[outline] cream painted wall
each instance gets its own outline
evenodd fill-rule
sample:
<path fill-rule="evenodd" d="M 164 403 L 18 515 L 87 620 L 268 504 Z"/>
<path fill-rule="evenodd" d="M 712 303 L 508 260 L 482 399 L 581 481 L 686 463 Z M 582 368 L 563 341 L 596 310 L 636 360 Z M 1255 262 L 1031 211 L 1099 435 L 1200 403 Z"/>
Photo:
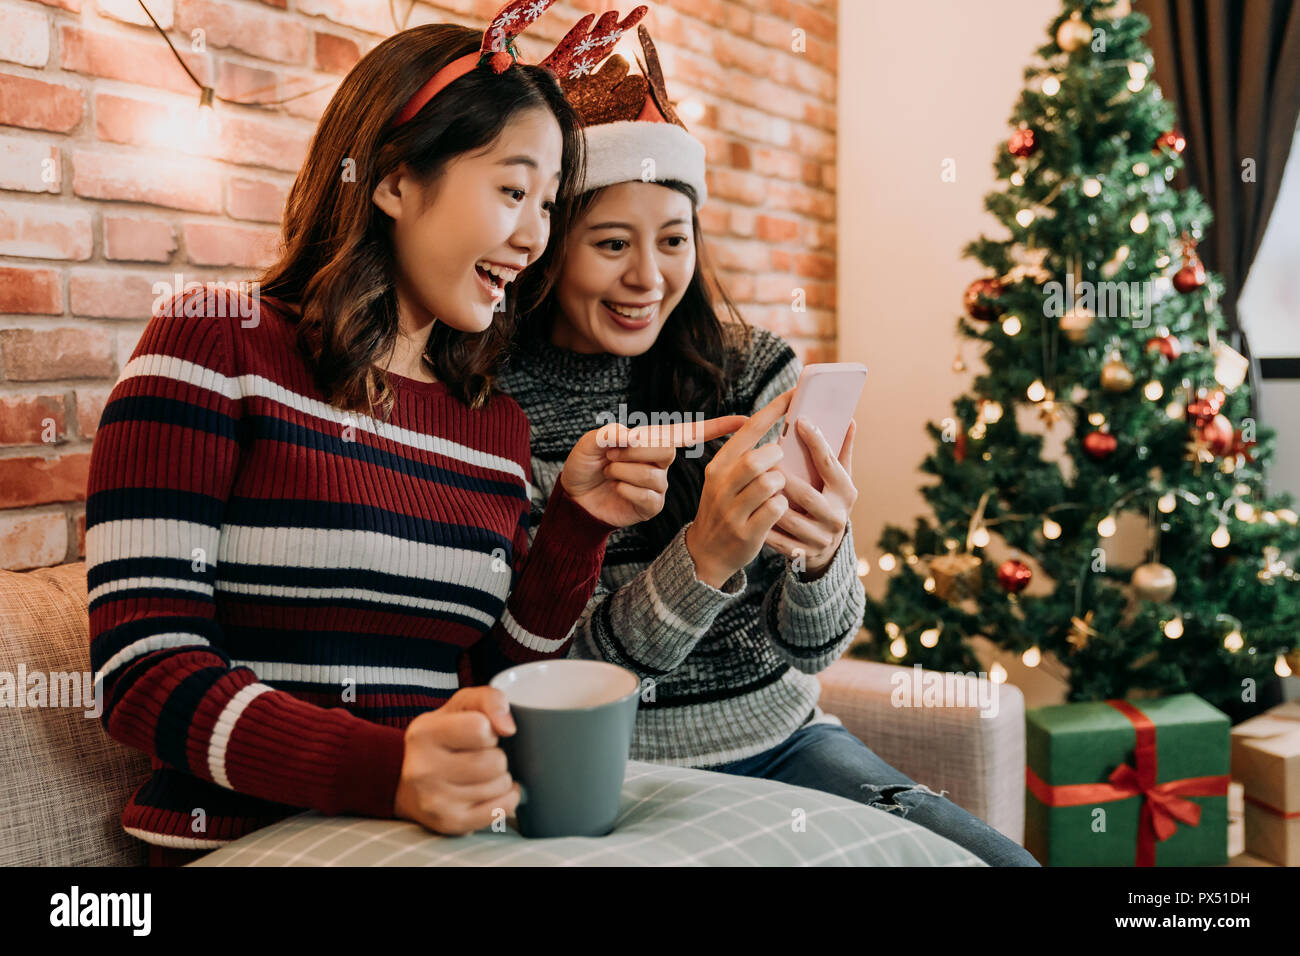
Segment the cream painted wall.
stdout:
<path fill-rule="evenodd" d="M 1010 133 L 1007 121 L 1023 86 L 1022 72 L 1046 37 L 1046 26 L 1060 9 L 1057 0 L 998 0 L 991 2 L 840 0 L 838 208 L 838 312 L 839 360 L 865 362 L 870 372 L 859 410 L 854 468 L 859 497 L 853 516 L 857 551 L 872 563 L 864 584 L 874 597 L 883 594 L 886 576 L 876 565 L 878 535 L 887 521 L 909 527 L 915 516 L 929 511 L 918 488 L 935 480 L 916 468 L 934 446 L 923 425 L 950 415 L 952 399 L 968 389 L 976 367 L 974 342 L 964 346 L 968 371 L 957 376 L 950 368 L 959 342 L 954 328 L 965 286 L 983 272 L 977 261 L 960 258 L 961 247 L 981 233 L 1005 235 L 997 221 L 983 209 L 983 196 L 996 185 L 992 164 L 996 150 Z M 1061 685 L 1004 654 L 999 658 L 1032 706 L 1063 700 Z M 956 160 L 956 182 L 941 182 L 941 163 Z"/>

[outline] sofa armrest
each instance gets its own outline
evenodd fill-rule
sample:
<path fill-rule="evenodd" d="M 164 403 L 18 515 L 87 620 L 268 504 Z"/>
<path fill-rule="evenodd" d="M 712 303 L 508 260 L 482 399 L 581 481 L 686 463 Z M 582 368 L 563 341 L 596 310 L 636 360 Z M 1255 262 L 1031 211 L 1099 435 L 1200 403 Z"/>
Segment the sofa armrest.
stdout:
<path fill-rule="evenodd" d="M 949 674 L 845 657 L 818 675 L 823 689 L 818 706 L 836 717 L 880 758 L 917 782 L 929 786 L 1018 843 L 1023 841 L 1025 758 L 1024 697 L 1019 689 L 1006 683 L 995 684 L 982 677 Z M 933 697 L 921 696 L 928 682 Z"/>

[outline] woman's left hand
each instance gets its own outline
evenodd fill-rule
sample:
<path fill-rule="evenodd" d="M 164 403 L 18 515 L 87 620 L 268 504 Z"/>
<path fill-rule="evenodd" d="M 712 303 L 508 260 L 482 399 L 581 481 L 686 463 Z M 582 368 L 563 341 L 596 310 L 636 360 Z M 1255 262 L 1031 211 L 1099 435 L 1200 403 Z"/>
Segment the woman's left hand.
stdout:
<path fill-rule="evenodd" d="M 799 437 L 809 452 L 824 484 L 822 491 L 816 490 L 811 484 L 796 477 L 788 477 L 783 491 L 792 506 L 767 535 L 766 543 L 797 562 L 802 557 L 806 580 L 820 575 L 831 563 L 845 534 L 851 509 L 857 498 L 857 490 L 852 479 L 852 459 L 856 420 L 851 420 L 838 460 L 820 431 L 801 418 L 796 424 Z"/>
<path fill-rule="evenodd" d="M 654 518 L 662 508 L 667 487 L 667 472 L 679 447 L 708 441 L 736 431 L 749 420 L 744 416 L 732 415 L 683 424 L 643 426 L 631 429 L 614 422 L 585 433 L 569 454 L 559 479 L 571 498 L 595 518 L 615 527 L 624 527 Z"/>

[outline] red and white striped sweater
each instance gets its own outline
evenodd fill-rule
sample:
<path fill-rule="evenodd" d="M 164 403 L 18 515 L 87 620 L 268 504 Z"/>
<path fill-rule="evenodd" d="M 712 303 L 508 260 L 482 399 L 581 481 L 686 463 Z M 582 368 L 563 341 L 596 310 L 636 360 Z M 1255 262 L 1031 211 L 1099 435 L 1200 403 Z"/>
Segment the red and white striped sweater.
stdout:
<path fill-rule="evenodd" d="M 459 687 L 480 684 L 511 664 L 566 655 L 575 622 L 595 588 L 609 527 L 557 490 L 529 550 L 529 424 L 516 402 L 501 394 L 476 411 L 449 394 L 445 385 L 390 375 L 397 401 L 388 423 L 327 405 L 294 341 L 294 327 L 273 300 L 262 299 L 253 319 L 244 319 L 211 288 L 174 301 L 152 318 L 105 407 L 93 448 L 86 511 L 91 666 L 102 683 L 103 723 L 112 738 L 153 755 L 154 774 L 131 798 L 122 817 L 127 832 L 158 846 L 197 849 L 216 847 L 302 809 L 391 818 L 404 749 L 404 728 L 416 715 L 440 707 Z"/>

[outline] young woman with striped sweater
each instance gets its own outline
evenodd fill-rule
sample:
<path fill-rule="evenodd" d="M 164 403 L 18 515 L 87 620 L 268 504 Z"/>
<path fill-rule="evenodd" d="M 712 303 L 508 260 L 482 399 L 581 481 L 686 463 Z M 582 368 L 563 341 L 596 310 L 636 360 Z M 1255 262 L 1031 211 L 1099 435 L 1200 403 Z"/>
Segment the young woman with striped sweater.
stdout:
<path fill-rule="evenodd" d="M 236 297 L 210 284 L 163 296 L 106 405 L 92 454 L 86 525 L 92 666 L 99 678 L 107 733 L 153 757 L 153 775 L 131 798 L 122 819 L 127 832 L 152 844 L 153 863 L 179 863 L 300 810 L 407 818 L 441 834 L 473 831 L 520 798 L 497 741 L 514 730 L 501 692 L 481 686 L 504 666 L 567 653 L 574 623 L 593 591 L 609 531 L 656 515 L 678 433 L 626 450 L 637 464 L 610 475 L 605 445 L 628 436 L 581 429 L 529 545 L 529 423 L 515 402 L 495 392 L 494 369 L 514 315 L 513 277 L 540 256 L 580 173 L 580 141 L 574 117 L 550 71 L 494 58 L 486 37 L 463 27 L 429 24 L 387 38 L 348 74 L 327 109 L 288 200 L 282 256 L 255 291 Z M 710 422 L 705 435 L 724 434 L 744 418 Z"/>

